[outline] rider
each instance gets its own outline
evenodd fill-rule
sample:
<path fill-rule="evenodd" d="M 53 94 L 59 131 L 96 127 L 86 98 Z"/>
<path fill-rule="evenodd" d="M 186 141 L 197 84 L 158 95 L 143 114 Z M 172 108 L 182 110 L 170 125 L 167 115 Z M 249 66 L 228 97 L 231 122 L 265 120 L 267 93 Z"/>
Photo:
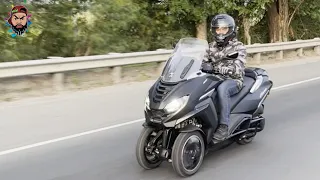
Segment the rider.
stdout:
<path fill-rule="evenodd" d="M 234 19 L 230 16 L 226 14 L 219 14 L 214 17 L 211 22 L 211 32 L 213 35 L 214 42 L 210 43 L 209 46 L 208 57 L 209 61 L 205 62 L 202 71 L 213 69 L 225 75 L 229 78 L 218 86 L 217 93 L 218 91 L 218 100 L 220 107 L 220 125 L 215 133 L 213 138 L 220 141 L 225 139 L 228 135 L 230 116 L 230 111 L 231 102 L 230 97 L 236 94 L 241 90 L 243 86 L 243 82 L 244 70 L 246 62 L 246 56 L 247 54 L 246 49 L 243 43 L 237 40 L 236 36 L 237 31 Z M 214 62 L 226 54 L 231 52 L 238 52 L 238 58 L 231 60 L 223 60 L 213 65 Z M 232 75 L 228 74 L 231 69 Z"/>

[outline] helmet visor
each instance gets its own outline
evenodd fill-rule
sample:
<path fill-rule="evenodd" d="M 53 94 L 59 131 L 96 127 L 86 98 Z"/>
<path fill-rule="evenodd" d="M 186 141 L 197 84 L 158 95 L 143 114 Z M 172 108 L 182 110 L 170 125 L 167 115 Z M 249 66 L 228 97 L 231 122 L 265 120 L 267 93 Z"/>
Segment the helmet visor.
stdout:
<path fill-rule="evenodd" d="M 219 35 L 226 35 L 229 31 L 229 27 L 213 27 L 214 34 Z"/>
<path fill-rule="evenodd" d="M 212 33 L 216 35 L 226 35 L 230 33 L 231 31 L 231 27 L 230 29 L 231 25 L 224 19 L 217 19 L 213 25 L 212 28 Z"/>

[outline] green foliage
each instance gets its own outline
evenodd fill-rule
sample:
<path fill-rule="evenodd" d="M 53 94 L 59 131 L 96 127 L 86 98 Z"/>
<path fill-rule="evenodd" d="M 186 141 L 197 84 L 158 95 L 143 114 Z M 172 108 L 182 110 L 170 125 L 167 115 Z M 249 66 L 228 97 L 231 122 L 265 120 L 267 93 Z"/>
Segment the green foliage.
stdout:
<path fill-rule="evenodd" d="M 320 0 L 304 0 L 301 4 L 299 8 L 296 12 L 293 17 L 293 21 L 291 23 L 293 34 L 292 40 L 301 39 L 310 39 L 315 37 L 319 37 L 320 28 L 319 24 L 320 20 Z M 296 7 L 300 4 L 301 0 L 291 0 L 290 7 L 291 11 L 291 15 L 292 13 Z"/>
<path fill-rule="evenodd" d="M 249 18 L 251 28 L 250 33 L 253 43 L 268 43 L 268 31 L 266 14 L 267 6 L 272 0 L 231 0 L 227 1 L 215 0 L 34 0 L 26 6 L 32 15 L 31 19 L 32 24 L 25 36 L 12 38 L 4 22 L 0 26 L 0 62 L 41 59 L 51 56 L 60 56 L 64 57 L 106 54 L 112 52 L 128 52 L 154 50 L 161 48 L 172 48 L 172 44 L 183 37 L 196 35 L 196 25 L 205 21 L 210 22 L 210 17 L 219 13 L 228 13 L 234 16 L 240 27 L 240 40 L 243 40 L 242 18 Z M 291 23 L 292 40 L 315 38 L 320 30 L 319 22 L 320 18 L 320 0 L 305 0 L 294 14 Z M 8 12 L 11 8 L 11 4 L 19 1 L 0 1 L 0 11 L 3 18 L 8 17 Z M 290 0 L 290 15 L 301 1 L 297 0 Z"/>

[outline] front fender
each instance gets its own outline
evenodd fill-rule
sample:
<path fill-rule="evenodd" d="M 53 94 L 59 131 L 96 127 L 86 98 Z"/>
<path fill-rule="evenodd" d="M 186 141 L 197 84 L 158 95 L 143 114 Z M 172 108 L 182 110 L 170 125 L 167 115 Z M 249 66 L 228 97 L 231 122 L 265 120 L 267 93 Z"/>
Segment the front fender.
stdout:
<path fill-rule="evenodd" d="M 206 135 L 204 131 L 200 128 L 190 124 L 179 130 L 180 133 L 187 133 L 191 132 L 198 131 L 202 134 L 202 137 L 206 145 L 206 149 L 207 148 L 208 138 L 207 140 Z"/>
<path fill-rule="evenodd" d="M 204 135 L 205 135 L 204 131 L 200 128 L 190 124 L 188 125 L 183 128 L 179 130 L 179 132 L 188 133 L 188 132 L 199 131 Z"/>

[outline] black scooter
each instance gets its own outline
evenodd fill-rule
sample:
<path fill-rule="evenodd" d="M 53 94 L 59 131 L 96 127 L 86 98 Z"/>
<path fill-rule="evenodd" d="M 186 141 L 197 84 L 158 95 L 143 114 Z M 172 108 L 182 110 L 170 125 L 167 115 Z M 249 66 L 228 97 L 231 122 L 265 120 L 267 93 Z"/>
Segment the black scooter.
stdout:
<path fill-rule="evenodd" d="M 213 139 L 213 134 L 218 127 L 218 123 L 220 111 L 217 105 L 216 88 L 224 81 L 224 77 L 219 74 L 204 73 L 200 69 L 208 47 L 208 41 L 195 38 L 182 38 L 177 44 L 172 55 L 166 63 L 161 76 L 149 90 L 145 103 L 145 122 L 136 146 L 136 155 L 138 163 L 145 169 L 152 169 L 157 167 L 165 160 L 171 161 L 175 171 L 182 177 L 193 175 L 198 171 L 208 150 L 216 147 L 223 142 L 218 142 Z M 236 142 L 242 145 L 250 143 L 257 133 L 264 129 L 265 119 L 262 115 L 264 111 L 264 101 L 269 94 L 273 84 L 265 70 L 258 68 L 245 68 L 244 86 L 238 94 L 232 97 L 231 115 L 230 116 L 229 136 L 226 141 Z M 236 58 L 238 53 L 231 53 L 224 58 Z"/>

